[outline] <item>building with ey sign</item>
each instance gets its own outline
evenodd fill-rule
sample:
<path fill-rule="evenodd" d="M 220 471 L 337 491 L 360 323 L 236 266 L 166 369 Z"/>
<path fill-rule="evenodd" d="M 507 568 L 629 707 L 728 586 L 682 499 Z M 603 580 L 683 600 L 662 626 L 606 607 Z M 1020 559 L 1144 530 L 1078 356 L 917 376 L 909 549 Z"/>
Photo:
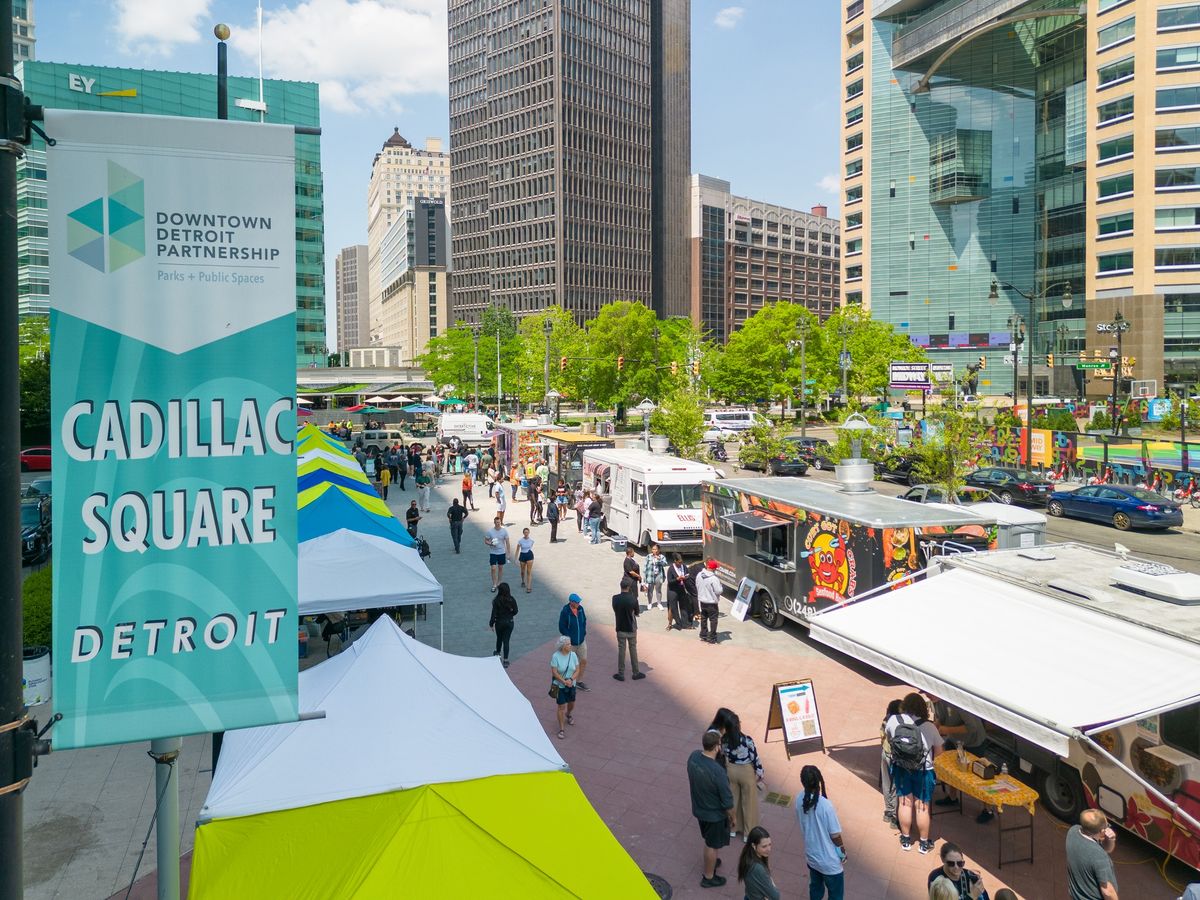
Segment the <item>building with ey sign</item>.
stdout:
<path fill-rule="evenodd" d="M 17 74 L 30 101 L 49 109 L 85 110 L 216 119 L 216 76 L 212 75 L 28 61 L 17 64 Z M 323 200 L 319 136 L 295 135 L 296 165 L 295 183 L 296 281 L 296 359 L 298 365 L 325 364 L 326 349 Z M 44 141 L 37 134 L 18 163 L 18 274 L 19 314 L 23 317 L 48 315 L 50 291 L 48 230 L 46 207 L 46 158 Z M 229 120 L 308 126 L 320 126 L 317 84 L 266 79 L 263 84 L 264 115 L 238 103 L 247 100 L 257 106 L 259 83 L 257 78 L 229 77 Z"/>

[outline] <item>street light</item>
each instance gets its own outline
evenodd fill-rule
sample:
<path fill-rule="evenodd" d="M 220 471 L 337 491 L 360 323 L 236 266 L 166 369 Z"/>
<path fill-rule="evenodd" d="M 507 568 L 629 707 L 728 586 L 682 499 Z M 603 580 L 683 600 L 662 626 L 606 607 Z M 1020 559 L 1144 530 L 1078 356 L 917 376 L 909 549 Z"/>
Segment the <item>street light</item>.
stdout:
<path fill-rule="evenodd" d="M 550 393 L 550 350 L 551 336 L 553 332 L 553 324 L 548 315 L 543 322 L 543 330 L 545 338 L 544 379 L 544 397 L 548 398 Z"/>
<path fill-rule="evenodd" d="M 1123 357 L 1122 348 L 1123 334 L 1130 329 L 1130 324 L 1119 310 L 1115 314 L 1112 321 L 1107 323 L 1097 323 L 1096 331 L 1102 333 L 1111 333 L 1116 335 L 1117 346 L 1109 349 L 1109 356 L 1113 377 L 1113 388 L 1111 401 L 1112 411 L 1112 435 L 1116 437 L 1119 433 L 1119 389 L 1121 380 L 1123 376 Z"/>
<path fill-rule="evenodd" d="M 479 368 L 478 351 L 481 327 L 478 323 L 471 326 L 471 330 L 473 342 L 473 366 L 474 388 L 474 406 L 477 413 L 480 410 L 479 401 Z"/>
<path fill-rule="evenodd" d="M 1168 389 L 1178 391 L 1180 404 L 1180 434 L 1181 456 L 1181 472 L 1188 472 L 1189 466 L 1186 439 L 1188 404 L 1188 395 L 1189 391 L 1187 383 L 1174 383 L 1167 385 Z"/>
<path fill-rule="evenodd" d="M 806 402 L 807 389 L 806 368 L 806 342 L 812 324 L 808 317 L 804 316 L 797 324 L 798 339 L 789 341 L 787 347 L 792 354 L 797 346 L 800 348 L 801 376 L 800 402 L 801 408 L 801 438 L 806 437 L 806 421 L 807 417 Z"/>
<path fill-rule="evenodd" d="M 1070 309 L 1073 304 L 1073 297 L 1070 281 L 1062 281 L 1043 286 L 1040 292 L 1025 292 L 1006 282 L 1000 282 L 993 276 L 988 297 L 989 303 L 994 306 L 999 302 L 999 291 L 1001 287 L 1016 293 L 1028 301 L 1028 314 L 1025 320 L 1028 340 L 1027 357 L 1027 403 L 1024 436 L 1024 448 L 1025 470 L 1032 473 L 1031 445 L 1033 414 L 1034 383 L 1033 378 L 1033 348 L 1035 344 L 1038 320 L 1035 316 L 1035 303 L 1043 304 L 1052 289 L 1063 287 L 1060 299 L 1063 310 Z M 1016 352 L 1014 349 L 1014 377 L 1013 394 L 1015 414 L 1018 393 L 1016 361 Z"/>
<path fill-rule="evenodd" d="M 850 323 L 844 319 L 840 322 L 838 329 L 839 334 L 842 340 L 841 351 L 839 358 L 839 365 L 841 369 L 842 379 L 842 402 L 848 405 L 848 391 L 847 382 L 850 358 L 848 358 L 847 345 L 848 336 L 851 330 Z"/>
<path fill-rule="evenodd" d="M 643 437 L 646 449 L 649 450 L 649 424 L 651 415 L 657 407 L 655 403 L 648 398 L 644 398 L 635 408 L 635 411 L 640 413 L 643 417 Z"/>

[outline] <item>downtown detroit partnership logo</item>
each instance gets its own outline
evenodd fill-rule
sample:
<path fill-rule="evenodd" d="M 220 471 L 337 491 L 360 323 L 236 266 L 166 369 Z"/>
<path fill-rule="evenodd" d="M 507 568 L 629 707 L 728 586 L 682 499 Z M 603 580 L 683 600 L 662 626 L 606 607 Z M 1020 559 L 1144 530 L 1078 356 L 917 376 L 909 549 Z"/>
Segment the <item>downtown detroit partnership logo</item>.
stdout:
<path fill-rule="evenodd" d="M 146 255 L 145 181 L 133 172 L 110 160 L 107 164 L 107 193 L 68 213 L 67 249 L 71 256 L 102 273 L 112 273 Z M 234 242 L 240 230 L 271 232 L 271 217 L 171 211 L 158 211 L 155 215 L 156 254 L 160 260 L 224 260 L 277 262 L 280 251 L 273 247 L 240 245 Z M 262 284 L 263 276 L 221 272 L 198 272 L 199 280 L 241 284 Z M 185 280 L 185 275 L 175 272 L 159 272 L 159 280 Z"/>

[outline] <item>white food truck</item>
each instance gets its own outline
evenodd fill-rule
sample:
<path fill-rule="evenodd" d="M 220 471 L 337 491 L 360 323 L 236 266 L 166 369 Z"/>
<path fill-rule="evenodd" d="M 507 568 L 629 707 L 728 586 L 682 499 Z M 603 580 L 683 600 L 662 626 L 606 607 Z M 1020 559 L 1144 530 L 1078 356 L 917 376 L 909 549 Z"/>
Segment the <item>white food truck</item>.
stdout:
<path fill-rule="evenodd" d="M 1043 805 L 1071 824 L 1084 807 L 1101 808 L 1108 818 L 1191 867 L 1200 869 L 1200 575 L 1082 544 L 1069 543 L 936 557 L 909 582 L 862 594 L 809 619 L 809 636 L 985 720 L 989 737 L 988 757 L 1039 791 Z"/>
<path fill-rule="evenodd" d="M 474 447 L 486 446 L 490 441 L 496 426 L 493 420 L 484 413 L 443 413 L 439 418 L 437 430 L 438 441 L 444 444 L 449 442 L 452 437 L 458 437 L 464 445 Z"/>
<path fill-rule="evenodd" d="M 664 552 L 699 553 L 702 547 L 701 493 L 703 480 L 719 478 L 715 469 L 707 464 L 639 449 L 602 449 L 585 449 L 583 456 L 583 476 L 584 490 L 600 492 L 604 510 L 603 528 L 610 532 L 625 535 L 630 542 L 645 548 L 656 542 Z"/>

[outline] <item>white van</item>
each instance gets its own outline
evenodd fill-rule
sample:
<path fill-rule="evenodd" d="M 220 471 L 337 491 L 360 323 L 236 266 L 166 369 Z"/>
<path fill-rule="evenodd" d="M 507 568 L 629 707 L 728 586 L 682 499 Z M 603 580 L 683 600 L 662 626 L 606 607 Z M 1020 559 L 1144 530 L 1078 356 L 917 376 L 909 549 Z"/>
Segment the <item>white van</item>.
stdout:
<path fill-rule="evenodd" d="M 717 430 L 735 432 L 744 431 L 764 422 L 761 416 L 753 410 L 741 409 L 711 409 L 705 411 L 704 426 L 706 430 Z"/>
<path fill-rule="evenodd" d="M 453 437 L 458 437 L 463 444 L 469 446 L 482 446 L 488 444 L 496 427 L 494 421 L 484 414 L 465 412 L 463 413 L 444 413 L 439 417 L 437 435 L 439 442 L 445 444 Z"/>
<path fill-rule="evenodd" d="M 626 535 L 630 542 L 645 548 L 656 542 L 664 552 L 699 553 L 702 548 L 701 484 L 705 480 L 719 477 L 711 465 L 639 449 L 586 449 L 583 454 L 583 489 L 600 492 L 604 509 L 604 527 L 611 532 Z"/>

